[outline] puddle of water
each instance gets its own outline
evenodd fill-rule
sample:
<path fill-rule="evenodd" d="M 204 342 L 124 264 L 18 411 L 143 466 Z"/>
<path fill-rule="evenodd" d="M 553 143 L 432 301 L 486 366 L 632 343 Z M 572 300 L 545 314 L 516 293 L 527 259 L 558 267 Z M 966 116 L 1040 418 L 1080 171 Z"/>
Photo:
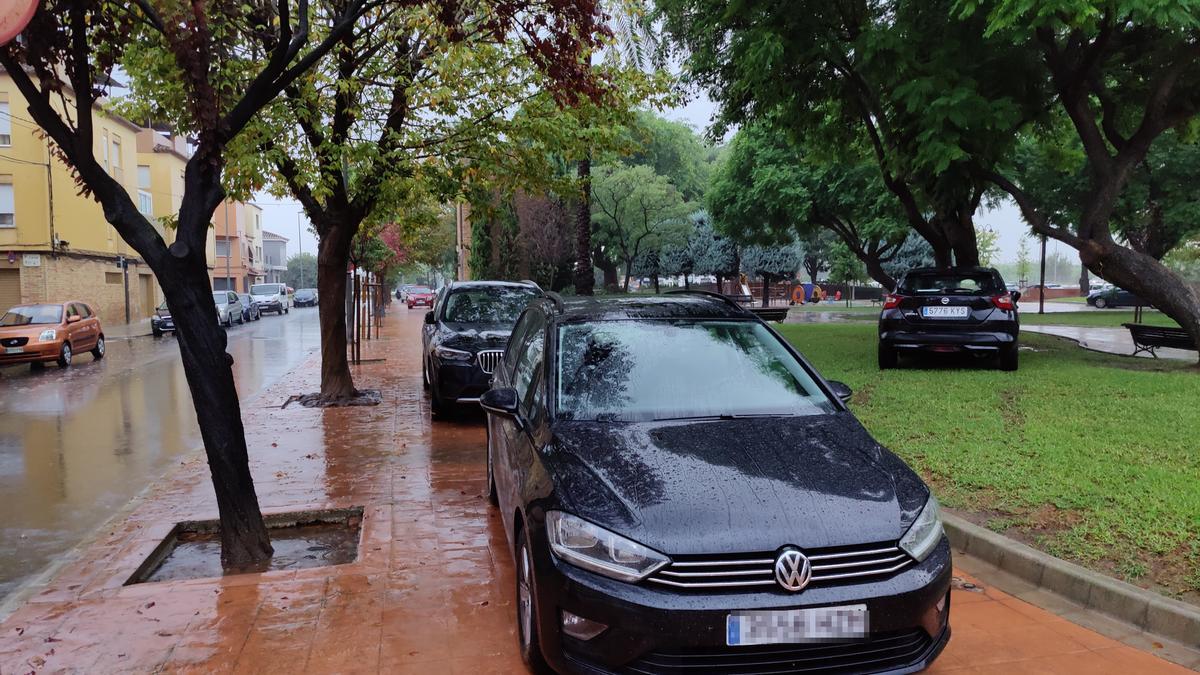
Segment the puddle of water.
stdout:
<path fill-rule="evenodd" d="M 270 560 L 255 565 L 235 568 L 223 568 L 220 559 L 219 533 L 206 531 L 184 531 L 175 535 L 173 544 L 163 560 L 148 576 L 134 578 L 130 583 L 154 582 L 217 577 L 236 574 L 298 569 L 345 564 L 357 560 L 360 527 L 359 518 L 351 518 L 344 522 L 325 522 L 270 528 L 271 541 L 274 553 Z"/>

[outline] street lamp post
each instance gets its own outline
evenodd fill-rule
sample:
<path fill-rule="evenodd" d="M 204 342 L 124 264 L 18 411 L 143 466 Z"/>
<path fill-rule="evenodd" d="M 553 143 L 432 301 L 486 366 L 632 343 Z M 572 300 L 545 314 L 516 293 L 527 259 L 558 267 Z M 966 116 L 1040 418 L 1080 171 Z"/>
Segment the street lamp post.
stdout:
<path fill-rule="evenodd" d="M 297 227 L 298 265 L 300 272 L 300 287 L 304 288 L 303 265 L 303 260 L 299 257 L 302 253 L 302 230 L 301 217 L 302 213 L 298 211 L 297 214 Z"/>

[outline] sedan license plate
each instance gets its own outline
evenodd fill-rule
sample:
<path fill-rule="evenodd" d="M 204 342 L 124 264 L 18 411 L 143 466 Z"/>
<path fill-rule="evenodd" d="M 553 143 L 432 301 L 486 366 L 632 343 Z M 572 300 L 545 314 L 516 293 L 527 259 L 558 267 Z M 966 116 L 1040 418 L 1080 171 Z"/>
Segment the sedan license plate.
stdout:
<path fill-rule="evenodd" d="M 921 313 L 924 318 L 966 318 L 969 313 L 969 308 L 965 306 L 926 306 L 921 308 Z"/>
<path fill-rule="evenodd" d="M 833 641 L 865 638 L 868 632 L 868 612 L 865 604 L 802 609 L 741 611 L 730 613 L 727 617 L 727 646 L 737 646 Z"/>
<path fill-rule="evenodd" d="M 5 347 L 5 354 L 18 354 L 23 353 L 23 347 Z"/>

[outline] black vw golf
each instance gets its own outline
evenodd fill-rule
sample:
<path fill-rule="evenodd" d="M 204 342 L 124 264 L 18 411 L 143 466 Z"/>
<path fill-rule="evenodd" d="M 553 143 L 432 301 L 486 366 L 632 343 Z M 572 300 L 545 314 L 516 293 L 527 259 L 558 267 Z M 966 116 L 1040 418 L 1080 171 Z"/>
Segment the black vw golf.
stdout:
<path fill-rule="evenodd" d="M 488 414 L 487 464 L 490 496 L 498 505 L 516 561 L 518 630 L 523 655 L 532 668 L 569 673 L 780 673 L 913 672 L 928 666 L 947 643 L 951 555 L 935 499 L 919 476 L 869 435 L 843 403 L 851 392 L 843 385 L 825 380 L 765 323 L 721 296 L 689 293 L 636 298 L 563 300 L 552 294 L 533 303 L 520 317 L 489 391 L 479 401 Z"/>

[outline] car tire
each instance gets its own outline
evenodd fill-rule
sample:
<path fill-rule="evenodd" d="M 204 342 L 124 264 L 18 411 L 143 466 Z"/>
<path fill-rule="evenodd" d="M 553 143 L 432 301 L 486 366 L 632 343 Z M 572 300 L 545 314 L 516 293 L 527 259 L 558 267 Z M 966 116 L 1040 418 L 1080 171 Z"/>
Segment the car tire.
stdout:
<path fill-rule="evenodd" d="M 162 337 L 163 333 L 161 330 L 156 327 L 152 327 L 152 333 L 153 337 L 158 338 Z"/>
<path fill-rule="evenodd" d="M 426 359 L 422 359 L 422 381 L 423 389 L 427 391 L 430 389 L 430 381 L 428 373 L 427 364 L 425 360 Z"/>
<path fill-rule="evenodd" d="M 289 308 L 285 307 L 283 310 L 283 313 L 286 314 L 289 312 Z"/>
<path fill-rule="evenodd" d="M 898 354 L 896 349 L 881 342 L 878 347 L 878 366 L 880 370 L 895 369 L 898 365 Z"/>
<path fill-rule="evenodd" d="M 498 506 L 498 495 L 495 484 L 493 463 L 492 444 L 490 432 L 490 426 L 485 420 L 486 440 L 486 466 L 487 488 L 487 500 L 493 506 Z"/>
<path fill-rule="evenodd" d="M 1001 347 L 999 355 L 1000 369 L 1004 371 L 1017 371 L 1019 360 L 1017 344 L 1015 342 L 1009 346 Z"/>
<path fill-rule="evenodd" d="M 527 531 L 524 527 L 521 532 L 517 550 L 516 591 L 516 606 L 519 648 L 523 659 L 532 674 L 540 675 L 553 672 L 545 662 L 541 649 L 535 613 L 536 583 L 532 568 L 532 553 Z"/>
<path fill-rule="evenodd" d="M 105 354 L 105 339 L 103 335 L 98 337 L 96 344 L 91 351 L 91 353 L 95 360 L 99 360 L 103 358 Z"/>
<path fill-rule="evenodd" d="M 1099 297 L 1095 299 L 1094 306 L 1099 309 L 1103 309 L 1108 306 L 1108 302 L 1105 298 Z"/>
<path fill-rule="evenodd" d="M 60 354 L 57 360 L 57 363 L 60 368 L 68 368 L 72 364 L 73 358 L 73 353 L 69 343 L 64 342 L 60 350 Z"/>

